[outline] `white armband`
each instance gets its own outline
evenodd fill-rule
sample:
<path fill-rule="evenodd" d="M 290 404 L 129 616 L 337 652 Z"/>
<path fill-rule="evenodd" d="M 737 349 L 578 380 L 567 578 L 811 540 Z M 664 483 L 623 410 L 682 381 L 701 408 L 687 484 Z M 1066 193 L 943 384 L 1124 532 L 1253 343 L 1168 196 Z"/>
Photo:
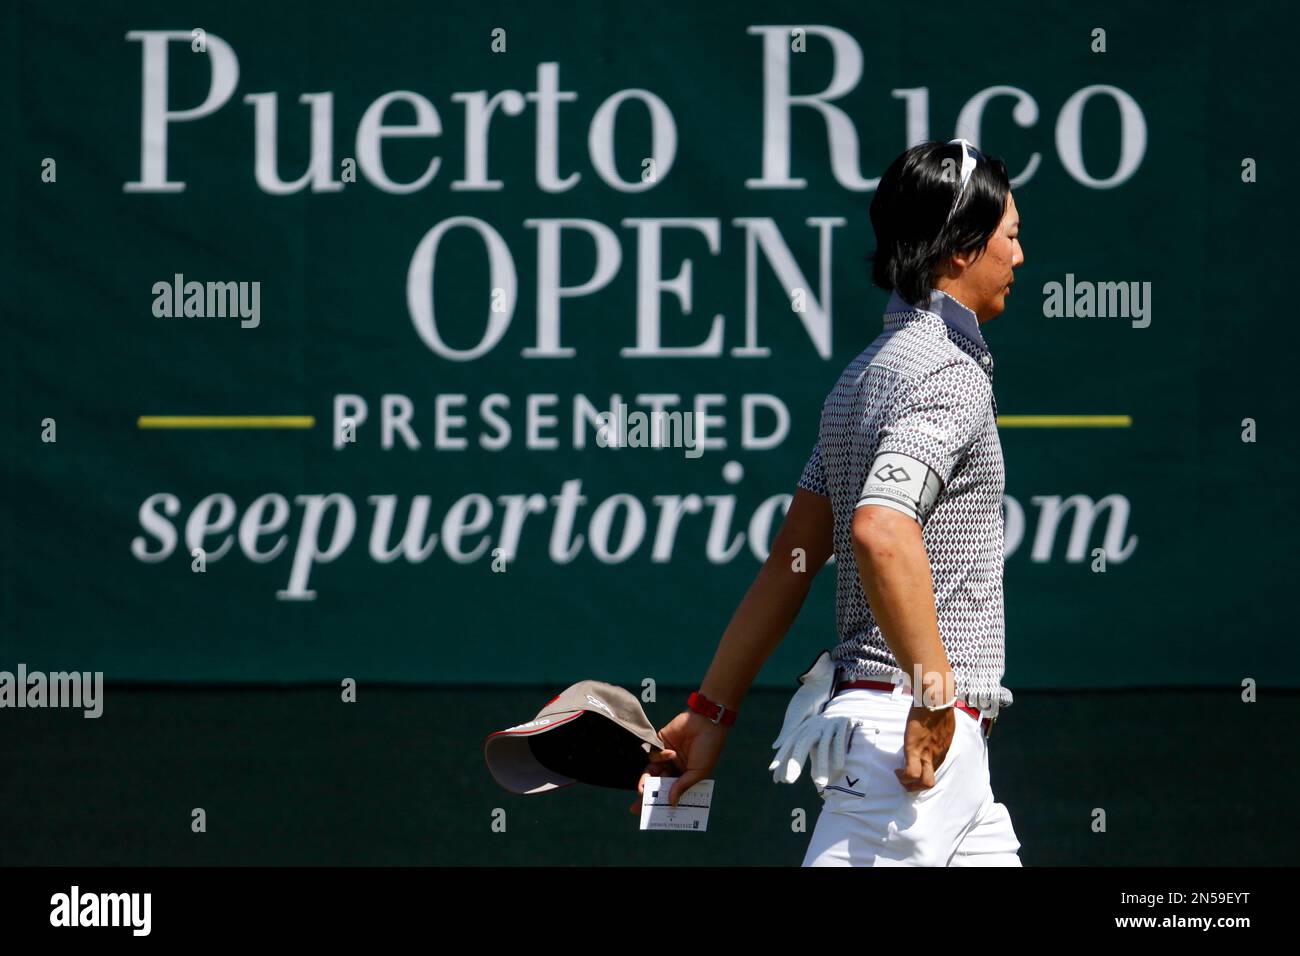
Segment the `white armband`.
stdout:
<path fill-rule="evenodd" d="M 943 488 L 939 477 L 929 466 L 909 456 L 895 452 L 885 452 L 878 455 L 871 466 L 857 505 L 882 505 L 909 515 L 923 525 Z"/>

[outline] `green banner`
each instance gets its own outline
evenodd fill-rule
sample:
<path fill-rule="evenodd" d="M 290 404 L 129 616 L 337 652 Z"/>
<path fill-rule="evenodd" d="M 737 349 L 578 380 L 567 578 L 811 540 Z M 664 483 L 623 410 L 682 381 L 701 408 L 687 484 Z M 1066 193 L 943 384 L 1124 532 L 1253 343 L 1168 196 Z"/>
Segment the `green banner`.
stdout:
<path fill-rule="evenodd" d="M 1007 474 L 1007 687 L 1293 684 L 1300 660 L 1275 611 L 1290 557 L 1295 451 L 1285 309 L 1273 309 L 1291 159 L 1269 117 L 1289 116 L 1289 90 L 1254 69 L 1246 34 L 1295 27 L 1281 5 L 1210 14 L 1203 3 L 1038 13 L 1032 4 L 956 6 L 921 17 L 901 4 L 815 3 L 762 3 L 453 7 L 326 2 L 298 9 L 230 2 L 89 7 L 18 2 L 5 12 L 8 243 L 3 377 L 8 409 L 0 668 L 103 670 L 110 680 L 255 682 L 356 679 L 444 683 L 695 682 L 764 555 L 815 438 L 820 403 L 845 364 L 878 333 L 887 294 L 868 283 L 872 189 L 891 160 L 914 142 L 965 136 L 1009 165 L 1026 257 L 1006 312 L 988 325 Z M 784 685 L 834 636 L 832 573 L 825 573 L 761 680 Z"/>

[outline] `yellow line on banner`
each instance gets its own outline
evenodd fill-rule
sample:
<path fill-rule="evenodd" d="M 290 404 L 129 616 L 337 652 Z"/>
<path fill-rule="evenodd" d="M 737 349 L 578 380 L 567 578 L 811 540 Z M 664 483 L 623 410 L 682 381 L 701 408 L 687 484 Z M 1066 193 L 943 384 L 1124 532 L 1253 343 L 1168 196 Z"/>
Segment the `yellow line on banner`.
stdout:
<path fill-rule="evenodd" d="M 138 416 L 137 424 L 140 429 L 308 429 L 315 427 L 315 416 Z M 1016 428 L 1126 428 L 1132 426 L 1132 417 L 1127 415 L 1001 415 L 997 421 L 999 427 Z"/>
<path fill-rule="evenodd" d="M 998 417 L 997 423 L 1000 427 L 1017 428 L 1127 428 L 1132 426 L 1132 417 L 1128 415 L 1006 415 Z"/>
<path fill-rule="evenodd" d="M 137 423 L 139 429 L 309 429 L 315 426 L 315 416 L 195 416 L 138 416 Z"/>

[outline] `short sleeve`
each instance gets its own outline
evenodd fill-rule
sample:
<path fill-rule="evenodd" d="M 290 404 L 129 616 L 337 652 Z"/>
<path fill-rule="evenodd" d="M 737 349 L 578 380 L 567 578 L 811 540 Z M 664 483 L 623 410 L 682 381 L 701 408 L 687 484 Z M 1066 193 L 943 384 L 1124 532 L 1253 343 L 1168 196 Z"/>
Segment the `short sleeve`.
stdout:
<path fill-rule="evenodd" d="M 859 505 L 889 498 L 906 505 L 902 510 L 914 511 L 917 519 L 923 521 L 943 487 L 948 485 L 959 463 L 986 428 L 992 407 L 992 388 L 986 374 L 972 363 L 963 361 L 946 364 L 913 384 L 897 408 L 891 411 L 882 426 L 876 458 L 862 489 Z M 918 465 L 929 471 L 920 475 Z"/>
<path fill-rule="evenodd" d="M 824 466 L 821 455 L 820 443 L 816 443 L 797 483 L 797 487 L 822 496 L 828 496 L 827 482 Z"/>

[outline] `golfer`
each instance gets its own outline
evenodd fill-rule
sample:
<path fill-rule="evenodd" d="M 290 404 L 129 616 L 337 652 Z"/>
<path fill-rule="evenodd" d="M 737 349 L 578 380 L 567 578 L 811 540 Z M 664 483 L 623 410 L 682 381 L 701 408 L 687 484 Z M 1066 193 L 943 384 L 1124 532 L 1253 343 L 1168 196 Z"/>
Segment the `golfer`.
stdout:
<path fill-rule="evenodd" d="M 988 770 L 988 736 L 1001 708 L 1013 701 L 1001 680 L 1004 672 L 1003 517 L 1004 470 L 992 388 L 994 363 L 980 327 L 1003 312 L 1022 256 L 1020 222 L 1004 163 L 963 140 L 915 145 L 896 159 L 882 176 L 869 210 L 878 246 L 871 257 L 873 283 L 891 292 L 880 333 L 846 368 L 823 404 L 818 439 L 771 551 L 726 628 L 709 668 L 685 710 L 659 731 L 667 747 L 646 773 L 679 776 L 669 799 L 711 775 L 755 676 L 793 623 L 819 570 L 835 555 L 837 644 L 804 674 L 786 716 L 771 769 L 779 782 L 794 782 L 806 758 L 823 804 L 804 861 L 805 866 L 1021 865 L 1008 809 L 993 799 Z"/>

